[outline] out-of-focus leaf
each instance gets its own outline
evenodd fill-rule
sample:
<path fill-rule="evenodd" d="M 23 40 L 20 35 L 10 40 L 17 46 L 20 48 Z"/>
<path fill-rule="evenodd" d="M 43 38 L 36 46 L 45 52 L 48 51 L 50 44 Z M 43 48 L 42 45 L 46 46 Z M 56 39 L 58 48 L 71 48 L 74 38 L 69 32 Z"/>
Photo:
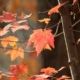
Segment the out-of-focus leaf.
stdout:
<path fill-rule="evenodd" d="M 13 33 L 18 30 L 24 29 L 25 30 L 29 30 L 30 27 L 27 25 L 26 24 L 24 25 L 15 24 L 14 26 L 13 24 L 11 29 Z"/>
<path fill-rule="evenodd" d="M 39 75 L 35 75 L 32 77 L 27 80 L 49 80 L 47 78 L 51 75 L 41 74 Z"/>
<path fill-rule="evenodd" d="M 12 61 L 19 57 L 24 58 L 24 51 L 21 47 L 17 49 L 8 50 L 5 54 L 10 54 L 11 58 L 11 62 Z"/>
<path fill-rule="evenodd" d="M 63 77 L 57 78 L 57 80 L 61 80 L 70 79 L 71 77 L 65 75 L 61 76 Z"/>
<path fill-rule="evenodd" d="M 2 36 L 8 33 L 10 31 L 2 29 L 1 31 L 0 29 L 0 36 Z"/>
<path fill-rule="evenodd" d="M 2 46 L 5 48 L 9 45 L 8 44 L 13 47 L 16 46 L 16 43 L 18 40 L 19 39 L 14 36 L 8 36 L 10 37 L 6 37 L 1 39 L 0 38 Z M 13 40 L 14 40 L 14 41 L 13 42 Z"/>
<path fill-rule="evenodd" d="M 32 13 L 28 15 L 22 12 L 21 16 L 18 16 L 18 18 L 23 19 L 29 18 L 32 14 Z"/>
<path fill-rule="evenodd" d="M 45 18 L 37 21 L 41 22 L 45 22 L 47 25 L 51 19 L 49 18 Z"/>
<path fill-rule="evenodd" d="M 10 12 L 3 11 L 3 15 L 1 16 L 0 17 L 0 21 L 5 22 L 12 22 L 16 20 L 16 18 L 17 14 L 13 14 Z"/>
<path fill-rule="evenodd" d="M 58 4 L 58 5 L 49 10 L 48 15 L 50 15 L 54 13 L 58 13 L 58 9 L 62 6 L 66 4 L 68 1 L 65 2 L 61 4 Z"/>
<path fill-rule="evenodd" d="M 48 75 L 49 75 L 53 73 L 57 73 L 58 71 L 53 68 L 49 67 L 47 68 L 40 69 L 42 70 L 39 72 L 43 72 Z"/>

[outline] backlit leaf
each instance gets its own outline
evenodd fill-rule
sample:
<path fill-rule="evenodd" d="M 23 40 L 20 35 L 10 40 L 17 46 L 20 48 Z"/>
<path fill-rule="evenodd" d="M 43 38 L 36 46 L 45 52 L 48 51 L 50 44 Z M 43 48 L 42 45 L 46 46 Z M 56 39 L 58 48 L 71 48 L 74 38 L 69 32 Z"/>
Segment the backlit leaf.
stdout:
<path fill-rule="evenodd" d="M 50 46 L 46 47 L 46 45 L 49 45 L 54 48 L 54 35 L 50 32 L 53 30 L 49 30 L 43 29 L 45 30 L 39 29 L 38 30 L 34 30 L 33 34 L 31 34 L 27 44 L 27 48 L 28 47 L 33 43 L 33 47 L 36 48 L 37 54 L 38 56 L 39 54 L 42 50 L 43 49 L 47 49 L 45 48 L 52 50 L 48 47 Z"/>
<path fill-rule="evenodd" d="M 32 14 L 32 13 L 28 15 L 22 12 L 21 16 L 18 16 L 18 18 L 23 19 L 29 18 Z"/>
<path fill-rule="evenodd" d="M 0 38 L 2 46 L 5 48 L 9 45 L 8 44 L 13 47 L 16 46 L 16 43 L 18 40 L 19 39 L 14 36 L 8 36 L 10 37 L 6 37 L 1 39 Z"/>
<path fill-rule="evenodd" d="M 71 77 L 64 75 L 63 76 L 57 79 L 57 80 L 61 80 L 70 79 Z"/>
<path fill-rule="evenodd" d="M 37 21 L 41 22 L 45 22 L 47 25 L 51 19 L 49 18 L 45 18 Z"/>
<path fill-rule="evenodd" d="M 11 26 L 13 27 L 11 28 L 13 33 L 18 30 L 23 30 L 21 29 L 28 30 L 29 30 L 30 27 L 29 26 L 25 24 L 23 25 L 16 24 Z"/>
<path fill-rule="evenodd" d="M 58 13 L 58 9 L 62 6 L 66 4 L 68 1 L 65 2 L 61 4 L 59 4 L 51 9 L 50 10 L 48 13 L 48 15 L 50 15 L 54 13 Z"/>
<path fill-rule="evenodd" d="M 16 18 L 17 14 L 13 14 L 9 12 L 3 11 L 3 15 L 1 16 L 0 17 L 0 21 L 5 22 L 12 22 L 16 20 Z"/>
<path fill-rule="evenodd" d="M 13 76 L 18 76 L 24 74 L 27 70 L 27 65 L 28 64 L 24 63 L 20 65 L 16 64 L 18 65 L 11 65 L 10 70 L 11 71 L 6 73 Z"/>
<path fill-rule="evenodd" d="M 45 78 L 47 78 L 51 75 L 41 74 L 39 75 L 35 75 L 28 79 L 29 80 L 49 80 Z"/>
<path fill-rule="evenodd" d="M 49 67 L 47 68 L 40 69 L 42 70 L 39 72 L 44 72 L 45 74 L 50 75 L 52 73 L 57 73 L 58 71 L 53 68 Z"/>
<path fill-rule="evenodd" d="M 2 36 L 8 33 L 10 31 L 2 29 L 1 31 L 0 29 L 0 36 Z"/>
<path fill-rule="evenodd" d="M 19 57 L 24 58 L 24 51 L 21 47 L 17 49 L 8 50 L 5 54 L 10 54 L 11 58 L 11 62 L 12 61 Z"/>

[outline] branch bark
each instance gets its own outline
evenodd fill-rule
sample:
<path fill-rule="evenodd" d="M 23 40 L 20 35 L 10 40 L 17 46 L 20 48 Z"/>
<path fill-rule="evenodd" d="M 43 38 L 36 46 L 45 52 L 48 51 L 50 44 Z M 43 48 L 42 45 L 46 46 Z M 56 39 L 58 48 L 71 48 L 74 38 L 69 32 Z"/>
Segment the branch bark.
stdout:
<path fill-rule="evenodd" d="M 80 80 L 80 71 L 79 62 L 78 58 L 77 53 L 75 42 L 73 33 L 72 29 L 71 25 L 72 26 L 70 15 L 69 9 L 69 5 L 67 2 L 67 4 L 59 9 L 59 11 L 61 15 L 61 17 L 63 29 L 64 38 L 67 52 L 69 65 L 72 78 L 72 80 Z M 58 0 L 58 2 L 59 4 L 64 2 L 67 0 Z"/>

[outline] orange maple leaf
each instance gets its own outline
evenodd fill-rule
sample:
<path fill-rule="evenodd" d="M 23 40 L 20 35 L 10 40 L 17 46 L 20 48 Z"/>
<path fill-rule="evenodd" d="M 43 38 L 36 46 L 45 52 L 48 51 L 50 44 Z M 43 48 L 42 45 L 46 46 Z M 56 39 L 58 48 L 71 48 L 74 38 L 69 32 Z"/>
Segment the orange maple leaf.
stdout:
<path fill-rule="evenodd" d="M 41 69 L 40 73 L 41 72 L 43 72 L 48 75 L 52 73 L 57 73 L 58 71 L 54 69 L 56 68 L 47 67 L 49 68 L 45 68 Z"/>
<path fill-rule="evenodd" d="M 46 30 L 45 28 L 43 31 L 42 29 L 34 30 L 33 34 L 31 34 L 27 44 L 27 47 L 29 47 L 32 43 L 34 43 L 33 47 L 36 48 L 36 51 L 38 56 L 39 54 L 42 51 L 42 49 L 48 49 L 51 50 L 50 46 L 54 48 L 54 35 L 51 32 L 52 30 Z M 50 45 L 50 46 L 49 45 Z"/>
<path fill-rule="evenodd" d="M 17 49 L 13 49 L 6 52 L 5 54 L 10 54 L 11 56 L 11 61 L 12 61 L 19 57 L 20 56 L 22 58 L 24 58 L 24 51 L 21 47 Z"/>
<path fill-rule="evenodd" d="M 58 9 L 62 6 L 66 4 L 68 1 L 65 2 L 54 7 L 50 9 L 50 12 L 49 10 L 48 15 L 50 15 L 54 13 L 58 13 Z"/>
<path fill-rule="evenodd" d="M 14 36 L 8 36 L 10 37 L 6 37 L 1 39 L 0 38 L 2 46 L 5 48 L 9 45 L 8 44 L 13 47 L 16 46 L 17 46 L 16 43 L 18 40 L 19 39 Z M 13 40 L 14 40 L 14 41 L 13 42 Z"/>

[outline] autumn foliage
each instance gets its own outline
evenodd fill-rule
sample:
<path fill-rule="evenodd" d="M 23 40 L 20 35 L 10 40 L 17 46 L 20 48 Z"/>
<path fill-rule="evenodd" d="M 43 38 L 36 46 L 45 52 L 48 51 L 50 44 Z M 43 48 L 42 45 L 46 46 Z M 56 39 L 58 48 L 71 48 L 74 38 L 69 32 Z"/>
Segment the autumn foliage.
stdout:
<path fill-rule="evenodd" d="M 17 46 L 17 42 L 19 41 L 17 37 L 13 36 L 9 36 L 5 37 L 3 36 L 6 35 L 10 30 L 14 33 L 13 34 L 18 30 L 22 30 L 22 29 L 26 30 L 26 31 L 30 29 L 31 27 L 28 23 L 27 18 L 29 18 L 33 15 L 32 13 L 28 14 L 26 14 L 22 11 L 21 15 L 19 17 L 16 12 L 15 14 L 14 12 L 14 14 L 10 12 L 3 11 L 3 13 L 0 17 L 0 22 L 2 22 L 9 23 L 3 28 L 4 29 L 0 28 L 0 36 L 3 38 L 0 38 L 1 44 L 4 49 L 7 49 L 9 45 L 10 47 L 8 51 L 7 50 L 5 54 L 9 54 L 11 59 L 11 61 L 12 61 L 19 57 L 23 59 L 24 57 L 24 48 L 22 47 L 23 43 L 21 46 Z M 32 30 L 33 32 L 29 37 L 28 42 L 26 39 L 27 45 L 26 43 L 26 48 L 30 47 L 31 46 L 35 49 L 34 52 L 31 53 L 31 55 L 36 52 L 37 56 L 44 50 L 47 49 L 51 51 L 53 47 L 54 49 L 55 47 L 55 43 L 54 45 L 55 41 L 54 43 L 55 35 L 51 32 L 53 31 L 49 28 L 47 28 L 47 24 L 48 25 L 50 20 L 51 20 L 49 16 L 49 18 L 45 18 L 40 20 L 37 20 L 41 23 L 45 23 L 46 27 L 45 25 L 44 29 L 40 28 L 41 29 L 36 29 Z M 40 70 L 40 74 L 39 75 L 29 76 L 29 73 L 28 75 L 29 79 L 27 80 L 49 80 L 49 77 L 51 80 L 53 79 L 55 74 L 56 74 L 60 71 L 64 69 L 66 67 L 62 67 L 58 70 L 55 70 L 57 69 L 50 67 L 46 67 L 48 68 L 44 68 Z M 18 65 L 11 65 L 10 67 L 10 71 L 5 74 L 2 73 L 2 77 L 4 75 L 8 77 L 12 80 L 20 80 L 19 77 L 21 75 L 25 73 L 26 71 L 27 73 L 27 64 L 25 63 L 21 65 L 16 64 Z M 50 9 L 47 13 L 50 17 L 51 16 L 51 15 L 55 13 L 59 13 L 59 8 L 67 4 L 70 1 L 66 1 L 66 2 L 60 4 Z M 56 77 L 56 80 L 61 80 L 68 79 L 71 77 L 64 75 L 59 78 Z M 73 0 L 73 3 L 77 2 L 77 0 Z M 31 6 L 29 5 L 27 6 L 31 8 Z M 35 7 L 36 6 L 32 5 L 33 6 Z M 80 41 L 79 39 L 78 43 Z M 16 4 L 17 6 L 17 3 Z"/>
<path fill-rule="evenodd" d="M 36 51 L 37 51 L 37 55 L 39 55 L 39 54 L 43 49 L 48 49 L 51 50 L 50 46 L 54 48 L 54 35 L 51 33 L 51 30 L 46 30 L 45 28 L 43 31 L 42 29 L 34 30 L 33 32 L 35 32 L 32 35 L 30 35 L 30 39 L 28 40 L 27 46 L 30 46 L 31 45 L 31 43 L 35 43 L 33 45 L 34 48 L 36 48 Z M 51 45 L 49 46 L 49 45 Z"/>

